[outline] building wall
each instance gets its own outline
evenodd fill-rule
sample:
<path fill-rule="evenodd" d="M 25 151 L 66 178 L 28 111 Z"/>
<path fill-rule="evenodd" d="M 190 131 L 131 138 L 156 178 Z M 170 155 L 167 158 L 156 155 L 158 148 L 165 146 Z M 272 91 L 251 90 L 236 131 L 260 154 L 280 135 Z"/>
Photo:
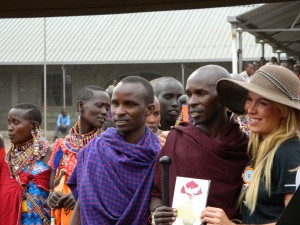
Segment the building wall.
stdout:
<path fill-rule="evenodd" d="M 137 64 L 107 65 L 65 65 L 66 70 L 64 74 L 71 75 L 72 79 L 72 104 L 65 107 L 71 116 L 72 123 L 74 124 L 77 120 L 76 111 L 76 102 L 77 94 L 81 88 L 87 85 L 97 85 L 106 88 L 111 83 L 113 79 L 120 79 L 128 75 L 134 75 L 141 76 L 148 80 L 151 80 L 163 76 L 171 76 L 182 82 L 182 63 L 158 63 L 156 64 Z M 41 65 L 24 66 L 26 65 L 19 66 L 11 65 L 9 66 L 0 66 L 0 120 L 2 121 L 0 124 L 0 130 L 7 130 L 7 113 L 13 105 L 23 102 L 32 102 L 40 106 L 43 113 L 43 85 L 44 67 Z M 193 71 L 201 66 L 209 64 L 217 64 L 222 66 L 231 71 L 231 62 L 215 63 L 211 63 L 184 63 L 184 70 L 185 76 L 184 80 L 185 84 L 187 78 Z M 63 106 L 59 105 L 60 106 L 47 106 L 47 130 L 54 130 L 57 116 L 60 112 Z M 62 67 L 61 65 L 47 65 L 47 76 L 51 76 L 53 74 L 63 74 Z M 44 128 L 44 121 L 41 127 Z"/>

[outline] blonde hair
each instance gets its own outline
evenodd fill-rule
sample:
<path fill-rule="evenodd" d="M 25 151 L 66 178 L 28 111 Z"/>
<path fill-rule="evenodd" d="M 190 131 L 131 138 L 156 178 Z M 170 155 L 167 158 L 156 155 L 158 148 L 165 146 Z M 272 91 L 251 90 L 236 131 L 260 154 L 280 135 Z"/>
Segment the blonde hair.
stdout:
<path fill-rule="evenodd" d="M 265 189 L 270 196 L 271 192 L 271 170 L 274 156 L 277 150 L 282 143 L 289 139 L 296 137 L 300 140 L 298 111 L 290 107 L 274 102 L 284 116 L 281 121 L 277 130 L 273 133 L 268 136 L 264 139 L 261 138 L 260 134 L 256 133 L 251 133 L 248 146 L 248 152 L 253 160 L 251 165 L 254 169 L 253 177 L 246 191 L 242 192 L 239 198 L 239 204 L 241 204 L 244 200 L 246 205 L 249 209 L 251 214 L 254 212 L 256 205 L 260 180 L 261 178 L 265 180 Z"/>

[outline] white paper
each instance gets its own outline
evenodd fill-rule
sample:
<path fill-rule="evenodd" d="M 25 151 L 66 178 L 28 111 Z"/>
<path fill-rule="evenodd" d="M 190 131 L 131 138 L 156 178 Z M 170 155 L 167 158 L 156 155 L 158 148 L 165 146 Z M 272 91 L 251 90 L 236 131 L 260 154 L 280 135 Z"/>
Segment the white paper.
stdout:
<path fill-rule="evenodd" d="M 177 217 L 173 225 L 197 225 L 201 224 L 200 218 L 201 212 L 205 209 L 207 201 L 208 193 L 210 184 L 210 180 L 206 180 L 184 177 L 176 177 L 176 180 L 174 194 L 172 207 L 177 209 Z"/>

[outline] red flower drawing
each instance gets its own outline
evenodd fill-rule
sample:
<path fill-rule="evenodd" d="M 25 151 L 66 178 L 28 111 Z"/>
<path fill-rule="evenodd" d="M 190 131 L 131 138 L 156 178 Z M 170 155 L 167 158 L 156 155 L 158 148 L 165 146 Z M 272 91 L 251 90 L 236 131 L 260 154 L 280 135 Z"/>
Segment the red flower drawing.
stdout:
<path fill-rule="evenodd" d="M 198 184 L 193 181 L 191 181 L 185 184 L 187 185 L 183 186 L 182 185 L 181 192 L 182 194 L 186 194 L 187 195 L 191 198 L 198 195 L 202 194 L 201 186 L 198 190 L 192 190 L 198 188 L 199 186 Z M 187 187 L 187 191 L 186 189 Z"/>

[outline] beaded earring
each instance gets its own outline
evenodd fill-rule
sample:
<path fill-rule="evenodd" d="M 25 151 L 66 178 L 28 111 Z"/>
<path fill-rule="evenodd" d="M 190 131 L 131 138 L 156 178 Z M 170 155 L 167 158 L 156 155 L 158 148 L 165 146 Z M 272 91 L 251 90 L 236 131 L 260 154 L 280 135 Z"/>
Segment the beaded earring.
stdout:
<path fill-rule="evenodd" d="M 38 126 L 37 127 L 32 129 L 31 133 L 33 138 L 34 154 L 34 155 L 38 155 L 39 153 L 39 149 L 40 151 L 39 146 L 40 134 L 40 130 Z"/>
<path fill-rule="evenodd" d="M 79 110 L 77 113 L 78 117 L 77 128 L 78 134 L 81 134 L 80 125 L 81 116 L 81 112 Z"/>

